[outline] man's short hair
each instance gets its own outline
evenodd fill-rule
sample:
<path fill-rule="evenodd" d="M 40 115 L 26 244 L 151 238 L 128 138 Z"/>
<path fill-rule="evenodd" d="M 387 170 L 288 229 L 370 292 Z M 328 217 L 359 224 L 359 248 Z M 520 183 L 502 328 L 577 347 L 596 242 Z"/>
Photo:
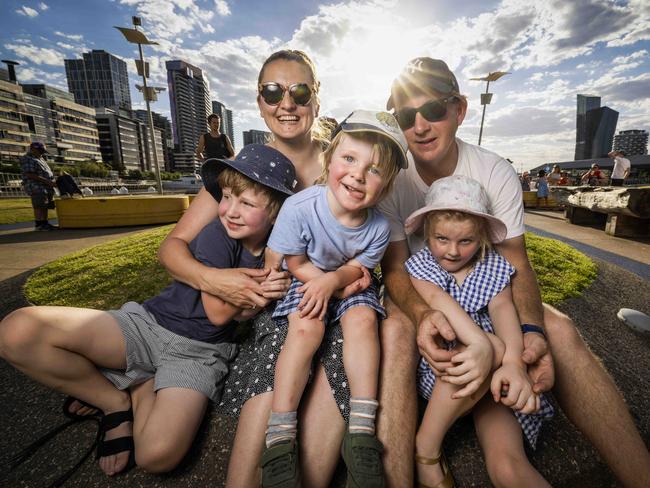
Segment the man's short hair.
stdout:
<path fill-rule="evenodd" d="M 217 118 L 220 122 L 221 120 L 220 115 L 213 113 L 207 117 L 207 121 L 209 125 L 210 124 L 211 120 L 215 118 Z"/>

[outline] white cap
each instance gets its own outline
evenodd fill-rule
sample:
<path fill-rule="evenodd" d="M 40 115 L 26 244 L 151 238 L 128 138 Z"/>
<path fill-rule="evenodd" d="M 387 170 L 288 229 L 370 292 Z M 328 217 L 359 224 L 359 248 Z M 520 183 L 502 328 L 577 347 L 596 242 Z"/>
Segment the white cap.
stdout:
<path fill-rule="evenodd" d="M 394 116 L 388 112 L 381 111 L 357 110 L 352 113 L 336 127 L 332 134 L 332 139 L 340 130 L 347 133 L 360 132 L 373 132 L 387 137 L 393 141 L 399 148 L 401 157 L 398 163 L 400 168 L 405 169 L 409 166 L 407 156 L 408 144 Z"/>
<path fill-rule="evenodd" d="M 501 220 L 491 215 L 489 198 L 484 188 L 478 181 L 462 175 L 455 175 L 436 180 L 430 187 L 425 198 L 425 206 L 411 214 L 405 221 L 405 230 L 408 235 L 416 231 L 422 226 L 425 217 L 430 211 L 445 210 L 458 211 L 482 217 L 486 219 L 488 223 L 490 240 L 494 243 L 498 243 L 504 240 L 507 234 L 507 227 Z"/>

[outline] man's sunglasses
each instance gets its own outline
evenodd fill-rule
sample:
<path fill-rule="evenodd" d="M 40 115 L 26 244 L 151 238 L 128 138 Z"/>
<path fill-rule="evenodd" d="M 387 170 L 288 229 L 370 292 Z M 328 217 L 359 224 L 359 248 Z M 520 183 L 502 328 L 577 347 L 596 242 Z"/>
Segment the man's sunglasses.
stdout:
<path fill-rule="evenodd" d="M 444 119 L 447 113 L 447 107 L 448 103 L 457 100 L 457 97 L 452 96 L 444 99 L 433 100 L 424 104 L 417 108 L 403 108 L 395 112 L 395 117 L 401 129 L 404 130 L 410 129 L 415 123 L 416 114 L 419 113 L 429 122 L 435 122 Z"/>
<path fill-rule="evenodd" d="M 288 91 L 290 96 L 297 105 L 307 105 L 311 100 L 313 95 L 313 91 L 311 87 L 304 83 L 296 83 L 289 86 L 288 88 L 276 82 L 267 82 L 259 85 L 258 88 L 259 94 L 268 105 L 277 105 L 281 103 L 283 99 L 285 91 Z"/>

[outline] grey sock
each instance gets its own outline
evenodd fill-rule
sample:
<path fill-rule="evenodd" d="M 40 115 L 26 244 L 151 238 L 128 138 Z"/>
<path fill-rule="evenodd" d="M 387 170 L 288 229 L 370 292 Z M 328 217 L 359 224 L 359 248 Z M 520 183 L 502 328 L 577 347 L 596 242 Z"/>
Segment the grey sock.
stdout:
<path fill-rule="evenodd" d="M 373 435 L 375 434 L 375 420 L 378 403 L 375 399 L 367 398 L 356 398 L 352 397 L 350 401 L 350 410 L 349 433 L 365 433 Z"/>
<path fill-rule="evenodd" d="M 291 412 L 271 412 L 266 433 L 266 448 L 270 447 L 280 441 L 295 439 L 297 434 L 297 414 L 296 410 Z"/>

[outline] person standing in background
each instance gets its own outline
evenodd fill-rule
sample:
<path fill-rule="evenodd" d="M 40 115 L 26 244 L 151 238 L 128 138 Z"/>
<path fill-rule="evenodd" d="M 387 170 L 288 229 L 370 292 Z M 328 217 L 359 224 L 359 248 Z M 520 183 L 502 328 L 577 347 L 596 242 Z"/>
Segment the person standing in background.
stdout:
<path fill-rule="evenodd" d="M 629 175 L 631 167 L 631 161 L 625 157 L 626 153 L 623 151 L 611 151 L 607 156 L 614 159 L 614 166 L 610 178 L 610 186 L 624 186 L 624 181 Z"/>
<path fill-rule="evenodd" d="M 25 192 L 31 197 L 31 201 L 34 213 L 36 231 L 50 231 L 58 228 L 48 223 L 48 209 L 55 209 L 53 201 L 55 182 L 53 173 L 45 159 L 44 155 L 48 153 L 43 143 L 39 142 L 32 142 L 27 153 L 21 159 L 22 182 Z"/>
<path fill-rule="evenodd" d="M 196 152 L 196 157 L 201 161 L 214 158 L 223 159 L 229 159 L 233 157 L 235 153 L 231 142 L 227 135 L 220 133 L 220 117 L 213 113 L 207 117 L 209 132 L 205 133 L 200 136 Z"/>
<path fill-rule="evenodd" d="M 555 164 L 552 169 L 551 173 L 547 176 L 548 184 L 551 186 L 556 186 L 560 184 L 561 175 L 561 171 L 559 165 Z"/>

